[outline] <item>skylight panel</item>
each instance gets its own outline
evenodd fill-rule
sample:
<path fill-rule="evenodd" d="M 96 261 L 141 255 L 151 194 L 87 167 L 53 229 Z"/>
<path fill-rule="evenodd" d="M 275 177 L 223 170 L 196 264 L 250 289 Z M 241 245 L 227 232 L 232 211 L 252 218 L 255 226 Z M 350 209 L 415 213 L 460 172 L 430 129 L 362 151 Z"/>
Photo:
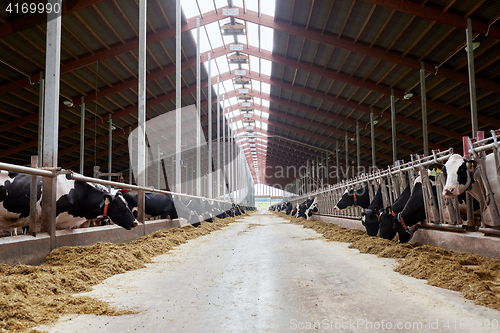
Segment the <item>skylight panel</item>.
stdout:
<path fill-rule="evenodd" d="M 229 99 L 228 100 L 231 106 L 236 106 L 237 108 L 238 102 L 236 97 L 232 97 Z"/>
<path fill-rule="evenodd" d="M 224 57 L 217 57 L 216 60 L 218 67 L 221 72 L 220 74 L 229 72 L 229 66 L 226 58 Z"/>
<path fill-rule="evenodd" d="M 227 1 L 228 0 L 214 0 L 216 4 L 217 8 L 227 7 L 228 6 Z"/>
<path fill-rule="evenodd" d="M 271 61 L 265 60 L 266 59 L 261 59 L 261 73 L 267 75 L 267 76 L 271 76 L 271 69 L 272 65 Z"/>
<path fill-rule="evenodd" d="M 202 13 L 206 13 L 214 10 L 213 3 L 213 1 L 202 1 L 198 0 L 198 2 L 200 9 Z M 182 1 L 184 0 L 180 0 Z"/>
<path fill-rule="evenodd" d="M 232 3 L 233 1 L 233 5 L 239 7 L 243 8 L 243 1 L 241 0 L 233 0 Z M 245 1 L 248 2 L 248 0 Z"/>
<path fill-rule="evenodd" d="M 264 14 L 269 15 L 274 17 L 275 15 L 275 1 L 273 0 L 269 0 L 271 1 L 261 1 L 261 13 Z"/>
<path fill-rule="evenodd" d="M 199 13 L 197 5 L 195 0 L 181 0 L 181 4 L 182 10 L 187 19 L 197 16 L 199 16 Z"/>
<path fill-rule="evenodd" d="M 260 67 L 259 66 L 259 59 L 257 57 L 251 56 L 250 55 L 250 60 L 249 60 L 252 71 L 259 72 Z"/>
<path fill-rule="evenodd" d="M 274 34 L 273 33 L 273 29 L 263 26 L 261 26 L 261 48 L 267 50 L 272 51 L 273 45 L 273 38 Z"/>
<path fill-rule="evenodd" d="M 270 84 L 266 83 L 262 83 L 262 92 L 265 93 L 270 94 Z"/>
<path fill-rule="evenodd" d="M 268 108 L 269 108 L 270 104 L 271 103 L 267 100 L 264 100 L 263 98 L 262 102 L 262 106 L 264 106 Z"/>

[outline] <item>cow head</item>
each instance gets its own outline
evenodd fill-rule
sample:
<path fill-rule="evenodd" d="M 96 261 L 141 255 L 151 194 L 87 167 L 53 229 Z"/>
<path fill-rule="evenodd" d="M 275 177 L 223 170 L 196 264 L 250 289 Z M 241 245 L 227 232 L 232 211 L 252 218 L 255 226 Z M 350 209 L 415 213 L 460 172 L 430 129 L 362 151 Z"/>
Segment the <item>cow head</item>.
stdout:
<path fill-rule="evenodd" d="M 366 211 L 362 212 L 362 222 L 363 226 L 365 226 L 367 233 L 370 236 L 376 236 L 378 232 L 379 228 L 379 221 L 378 223 L 379 215 L 379 211 L 378 206 L 375 206 L 371 209 L 367 209 Z"/>
<path fill-rule="evenodd" d="M 119 191 L 115 196 L 108 194 L 104 194 L 103 197 L 105 204 L 107 203 L 107 215 L 111 220 L 114 223 L 128 230 L 132 229 L 138 225 L 138 223 L 136 219 L 130 210 L 125 200 Z"/>
<path fill-rule="evenodd" d="M 389 206 L 387 208 L 380 210 L 380 214 L 378 219 L 379 229 L 379 234 L 380 238 L 392 240 L 395 237 L 396 233 L 394 226 L 395 220 L 394 222 L 395 216 L 396 215 Z"/>
<path fill-rule="evenodd" d="M 337 211 L 341 211 L 341 210 L 349 208 L 353 206 L 359 206 L 363 208 L 368 208 L 370 202 L 368 192 L 368 186 L 364 186 L 366 187 L 359 188 L 355 190 L 346 190 L 341 198 L 334 208 Z"/>
<path fill-rule="evenodd" d="M 448 160 L 444 166 L 443 171 L 446 178 L 446 182 L 443 191 L 443 195 L 447 197 L 452 197 L 457 196 L 461 194 L 467 190 L 471 186 L 474 181 L 473 176 L 475 161 L 464 159 L 461 155 L 457 154 L 453 154 Z"/>

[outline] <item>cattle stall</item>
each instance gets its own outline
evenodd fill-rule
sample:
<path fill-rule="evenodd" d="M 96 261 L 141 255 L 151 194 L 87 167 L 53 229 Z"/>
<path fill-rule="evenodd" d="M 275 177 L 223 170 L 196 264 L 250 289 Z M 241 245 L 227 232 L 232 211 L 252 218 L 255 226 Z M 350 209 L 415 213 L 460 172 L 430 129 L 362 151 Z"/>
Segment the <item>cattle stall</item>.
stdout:
<path fill-rule="evenodd" d="M 314 214 L 315 218 L 352 228 L 365 229 L 363 219 L 364 213 L 370 211 L 367 206 L 363 207 L 361 202 L 365 197 L 368 202 L 374 202 L 375 193 L 379 192 L 381 197 L 379 210 L 391 206 L 408 185 L 413 199 L 416 195 L 413 190 L 417 180 L 423 202 L 421 206 L 425 216 L 416 226 L 419 231 L 411 231 L 414 241 L 433 242 L 446 248 L 454 248 L 453 244 L 460 235 L 461 251 L 475 251 L 491 256 L 498 256 L 500 252 L 494 248 L 499 240 L 496 236 L 500 235 L 499 195 L 500 163 L 500 130 L 492 130 L 485 139 L 484 132 L 479 132 L 476 138 L 463 137 L 463 156 L 455 153 L 453 148 L 443 151 L 433 150 L 429 156 L 412 154 L 408 163 L 399 163 L 386 169 L 363 175 L 304 194 L 284 198 L 294 207 L 309 198 L 315 198 L 319 211 Z M 454 182 L 463 187 L 458 194 L 449 195 Z M 350 201 L 340 209 L 336 208 L 343 199 L 350 197 Z M 396 221 L 404 222 L 403 216 L 394 214 Z M 481 247 L 475 242 L 485 242 Z M 461 180 L 460 171 L 465 175 Z M 419 213 L 414 208 L 413 214 Z"/>

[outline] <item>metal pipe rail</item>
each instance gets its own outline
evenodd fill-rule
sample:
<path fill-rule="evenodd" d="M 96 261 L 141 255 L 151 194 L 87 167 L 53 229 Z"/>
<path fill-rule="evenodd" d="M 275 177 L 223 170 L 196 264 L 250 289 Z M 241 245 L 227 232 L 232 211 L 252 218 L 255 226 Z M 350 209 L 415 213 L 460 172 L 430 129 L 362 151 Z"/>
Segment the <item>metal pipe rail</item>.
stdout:
<path fill-rule="evenodd" d="M 495 147 L 500 147 L 500 130 L 491 130 L 491 137 L 486 138 L 478 141 L 472 142 L 472 145 L 470 145 L 468 150 L 469 154 L 473 154 L 473 151 L 480 152 L 493 149 Z M 489 141 L 493 141 L 492 143 L 488 143 Z"/>
<path fill-rule="evenodd" d="M 71 179 L 75 180 L 96 183 L 121 188 L 125 188 L 137 190 L 142 190 L 150 192 L 160 193 L 174 195 L 191 198 L 198 199 L 204 199 L 209 201 L 213 201 L 229 203 L 230 202 L 216 199 L 212 199 L 203 197 L 174 192 L 162 190 L 155 189 L 151 187 L 144 187 L 130 184 L 120 183 L 112 181 L 105 180 L 88 177 L 78 174 L 71 172 L 69 174 Z"/>
<path fill-rule="evenodd" d="M 2 170 L 22 173 L 46 177 L 56 177 L 59 172 L 60 168 L 55 168 L 39 169 L 30 167 L 20 166 L 12 164 L 0 162 L 0 170 Z"/>

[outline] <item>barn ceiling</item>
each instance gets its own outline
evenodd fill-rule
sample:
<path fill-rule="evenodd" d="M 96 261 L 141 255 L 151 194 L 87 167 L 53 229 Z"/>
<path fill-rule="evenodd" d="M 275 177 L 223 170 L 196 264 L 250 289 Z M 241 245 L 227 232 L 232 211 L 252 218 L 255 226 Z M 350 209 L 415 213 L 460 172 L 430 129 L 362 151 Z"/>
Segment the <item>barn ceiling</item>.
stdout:
<path fill-rule="evenodd" d="M 500 22 L 500 2 L 492 0 L 405 0 L 276 0 L 274 15 L 262 13 L 260 1 L 215 1 L 206 9 L 208 2 L 198 1 L 198 12 L 202 14 L 201 25 L 207 27 L 211 24 L 244 23 L 250 32 L 255 27 L 259 28 L 258 44 L 250 43 L 250 36 L 224 38 L 205 32 L 210 45 L 201 60 L 206 63 L 208 50 L 219 63 L 212 71 L 212 85 L 219 74 L 221 83 L 235 78 L 234 68 L 247 68 L 246 77 L 251 79 L 250 91 L 256 112 L 253 117 L 257 126 L 256 132 L 268 137 L 258 141 L 256 157 L 259 173 L 258 181 L 239 111 L 242 102 L 229 102 L 237 124 L 232 128 L 239 135 L 256 182 L 273 184 L 291 179 L 265 178 L 266 166 L 302 165 L 328 151 L 334 152 L 337 141 L 340 147 L 341 163 L 345 163 L 344 143 L 347 132 L 350 160 L 356 160 L 356 147 L 353 141 L 357 122 L 360 128 L 362 165 L 371 165 L 370 110 L 376 115 L 376 164 L 385 168 L 392 160 L 390 96 L 395 95 L 398 158 L 408 160 L 409 154 L 423 152 L 419 69 L 425 68 L 430 149 L 461 148 L 461 136 L 471 135 L 470 106 L 466 44 L 466 19 L 471 17 L 474 37 L 477 47 L 474 51 L 479 130 L 500 129 Z M 132 0 L 64 0 L 62 27 L 59 161 L 60 167 L 78 170 L 80 142 L 80 106 L 83 96 L 86 106 L 85 174 L 91 175 L 94 164 L 106 170 L 108 143 L 108 121 L 110 114 L 116 128 L 113 132 L 113 172 L 127 172 L 129 161 L 127 139 L 129 131 L 137 126 L 138 1 Z M 45 65 L 46 15 L 40 14 L 25 15 L 6 12 L 2 1 L 0 14 L 0 161 L 24 165 L 29 164 L 30 156 L 37 154 L 39 79 Z M 175 109 L 175 0 L 148 0 L 147 115 L 148 119 Z M 196 103 L 195 42 L 190 31 L 196 27 L 196 18 L 183 15 L 182 82 L 183 106 Z M 227 63 L 232 43 L 244 44 L 243 54 L 253 59 L 249 66 L 229 66 L 230 71 L 224 71 L 221 61 Z M 207 104 L 207 71 L 202 67 L 202 101 L 203 125 L 207 127 L 207 111 L 216 112 L 216 90 L 214 85 L 211 109 Z M 238 7 L 240 15 L 232 19 L 222 14 L 221 7 Z M 222 91 L 227 99 L 236 100 L 235 84 L 225 85 Z M 272 48 L 262 47 L 271 37 L 261 31 L 272 31 Z M 261 59 L 259 67 L 252 64 L 255 59 Z M 66 106 L 63 101 L 72 101 L 73 107 Z M 269 71 L 263 70 L 267 62 L 271 64 Z M 409 92 L 414 95 L 408 99 L 402 97 Z"/>

